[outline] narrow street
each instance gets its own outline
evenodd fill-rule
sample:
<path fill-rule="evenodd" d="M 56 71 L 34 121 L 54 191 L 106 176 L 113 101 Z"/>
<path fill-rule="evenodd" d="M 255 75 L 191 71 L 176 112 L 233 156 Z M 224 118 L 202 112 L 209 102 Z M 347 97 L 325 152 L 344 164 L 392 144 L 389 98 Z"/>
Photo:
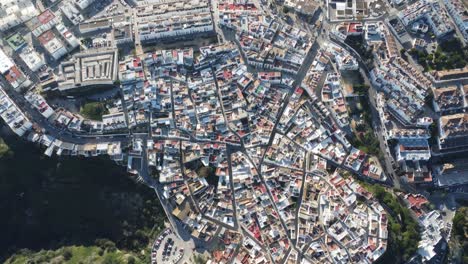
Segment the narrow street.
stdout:
<path fill-rule="evenodd" d="M 111 0 L 115 6 L 105 7 L 103 1 L 85 8 L 73 2 L 53 1 L 54 15 L 48 12 L 42 27 L 54 35 L 55 16 L 62 16 L 64 4 L 77 5 L 86 16 L 69 28 L 85 44 L 93 40 L 86 54 L 88 61 L 71 54 L 50 60 L 48 67 L 57 73 L 58 88 L 50 90 L 63 92 L 66 83 L 81 93 L 85 87 L 110 86 L 116 93 L 103 98 L 100 93 L 96 101 L 104 101 L 108 116 L 100 115 L 93 121 L 64 116 L 63 108 L 73 117 L 90 95 L 61 94 L 53 106 L 65 121 L 53 115 L 48 120 L 18 91 L 0 74 L 0 83 L 17 108 L 30 120 L 36 133 L 26 134 L 38 142 L 50 136 L 71 146 L 74 155 L 107 154 L 127 166 L 137 181 L 154 190 L 168 221 L 164 221 L 169 232 L 157 235 L 153 245 L 164 241 L 165 250 L 150 248 L 152 262 L 180 264 L 196 262 L 194 256 L 211 254 L 216 263 L 321 263 L 375 262 L 388 249 L 394 250 L 396 240 L 404 240 L 413 225 L 397 226 L 408 219 L 406 211 L 393 209 L 387 204 L 388 196 L 381 200 L 379 186 L 372 196 L 356 178 L 380 185 L 393 195 L 400 190 L 425 195 L 443 214 L 442 221 L 451 222 L 460 198 L 468 199 L 463 188 L 444 193 L 414 188 L 397 175 L 397 164 L 386 138 L 386 119 L 380 117 L 379 87 L 388 88 L 403 82 L 395 81 L 376 87 L 369 81 L 375 72 L 385 81 L 390 74 L 405 76 L 405 70 L 412 73 L 397 90 L 400 94 L 406 84 L 421 102 L 428 91 L 418 87 L 426 82 L 403 62 L 396 71 L 391 68 L 396 50 L 403 47 L 388 40 L 385 26 L 389 17 L 401 15 L 395 8 L 385 12 L 367 6 L 361 12 L 360 1 L 352 0 L 346 5 L 329 1 L 313 3 L 311 9 L 295 3 L 258 0 L 226 2 L 215 0 L 189 2 L 141 1 Z M 429 119 L 418 119 L 418 123 L 407 121 L 409 115 L 398 111 L 408 108 L 416 113 L 422 104 L 387 104 L 395 117 L 405 116 L 404 128 L 429 126 Z M 27 60 L 16 54 L 9 55 L 33 83 L 40 83 L 38 74 L 28 69 Z M 357 76 L 355 57 L 359 71 L 369 89 L 358 94 L 357 81 L 343 73 L 348 70 Z M 11 115 L 10 127 L 24 124 L 24 117 L 5 99 Z M 37 37 L 45 33 L 32 30 L 39 53 L 54 55 Z M 82 145 L 112 142 L 120 143 L 119 160 L 111 147 Z M 348 35 L 366 35 L 359 44 L 343 41 Z M 386 54 L 384 59 L 370 63 L 371 52 Z M 33 2 L 39 11 L 48 9 L 41 0 Z M 123 54 L 101 56 L 100 49 Z M 372 26 L 341 22 L 379 22 Z M 329 15 L 347 17 L 355 19 L 329 20 Z M 389 231 L 400 230 L 404 234 L 396 239 Z M 357 15 L 369 11 L 374 13 L 359 20 Z M 351 105 L 346 95 L 360 97 Z M 381 166 L 388 178 L 385 182 L 380 178 Z M 379 48 L 369 49 L 370 43 L 378 43 Z M 355 81 L 344 85 L 345 76 Z M 88 85 L 91 79 L 103 85 Z M 140 255 L 147 254 L 146 248 L 139 249 Z M 357 129 L 351 129 L 351 121 L 355 121 Z M 160 229 L 155 225 L 150 236 Z M 371 71 L 378 63 L 381 70 Z M 332 3 L 337 9 L 330 14 Z M 385 8 L 388 2 L 377 2 Z M 417 66 L 411 57 L 408 63 Z M 66 98 L 74 103 L 63 104 Z M 85 35 L 87 29 L 95 34 Z M 444 0 L 435 0 L 442 6 Z M 95 47 L 99 52 L 90 54 Z"/>
<path fill-rule="evenodd" d="M 358 60 L 360 68 L 360 73 L 364 79 L 365 83 L 369 85 L 370 89 L 368 89 L 368 96 L 371 108 L 372 122 L 374 129 L 374 134 L 378 137 L 380 147 L 383 152 L 384 158 L 385 172 L 387 176 L 391 179 L 391 184 L 397 188 L 401 188 L 400 181 L 397 175 L 395 175 L 392 162 L 393 158 L 392 158 L 387 145 L 387 142 L 384 140 L 382 131 L 380 118 L 377 110 L 376 99 L 377 94 L 375 88 L 372 84 L 369 79 L 369 72 L 362 59 L 358 53 L 347 45 L 341 42 L 334 39 L 329 39 L 336 44 L 347 50 Z"/>

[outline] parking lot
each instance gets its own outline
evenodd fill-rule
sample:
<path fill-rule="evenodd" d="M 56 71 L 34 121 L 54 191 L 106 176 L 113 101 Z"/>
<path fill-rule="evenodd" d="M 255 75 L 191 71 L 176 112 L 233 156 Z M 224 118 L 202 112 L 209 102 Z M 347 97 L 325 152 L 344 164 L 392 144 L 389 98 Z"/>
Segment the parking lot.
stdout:
<path fill-rule="evenodd" d="M 152 264 L 161 263 L 190 263 L 190 258 L 193 253 L 192 251 L 194 246 L 191 241 L 187 242 L 182 240 L 175 235 L 170 229 L 166 229 L 166 230 L 162 232 L 154 242 L 152 248 L 152 254 L 151 256 Z"/>

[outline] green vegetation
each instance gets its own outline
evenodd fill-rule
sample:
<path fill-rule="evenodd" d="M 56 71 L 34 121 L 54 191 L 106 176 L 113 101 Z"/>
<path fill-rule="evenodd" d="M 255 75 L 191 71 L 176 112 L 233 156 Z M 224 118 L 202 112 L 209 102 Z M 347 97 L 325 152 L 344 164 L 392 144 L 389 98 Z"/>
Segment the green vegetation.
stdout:
<path fill-rule="evenodd" d="M 215 174 L 216 168 L 207 166 L 200 166 L 197 171 L 197 175 L 200 177 L 206 178 L 207 182 L 211 185 L 217 186 L 218 184 L 218 178 Z"/>
<path fill-rule="evenodd" d="M 85 38 L 81 40 L 81 44 L 82 44 L 87 47 L 92 47 L 93 43 L 93 39 L 89 37 Z"/>
<path fill-rule="evenodd" d="M 360 182 L 360 184 L 369 191 L 373 193 L 375 198 L 389 211 L 388 218 L 388 244 L 386 252 L 384 254 L 376 263 L 402 263 L 407 261 L 416 253 L 418 244 L 420 238 L 419 227 L 416 221 L 412 217 L 409 209 L 401 204 L 395 195 L 388 191 L 383 187 L 379 185 L 371 185 L 367 183 Z"/>
<path fill-rule="evenodd" d="M 130 179 L 124 168 L 117 165 L 106 157 L 92 158 L 69 157 L 49 158 L 42 155 L 44 150 L 15 137 L 4 137 L 12 151 L 11 155 L 0 158 L 0 210 L 5 217 L 0 218 L 0 263 L 16 252 L 21 255 L 18 249 L 27 249 L 32 251 L 43 250 L 35 253 L 30 252 L 31 256 L 44 257 L 48 254 L 60 254 L 54 252 L 75 245 L 79 245 L 90 250 L 97 246 L 107 249 L 103 251 L 119 250 L 126 254 L 133 254 L 140 261 L 148 263 L 149 252 L 143 253 L 148 247 L 152 234 L 157 234 L 163 227 L 165 216 L 153 190 Z M 79 255 L 72 247 L 69 252 L 62 255 L 72 261 Z"/>
<path fill-rule="evenodd" d="M 434 95 L 432 90 L 430 88 L 428 91 L 428 94 L 424 99 L 425 104 L 433 110 L 434 110 L 433 107 L 433 103 Z"/>
<path fill-rule="evenodd" d="M 439 133 L 437 123 L 434 123 L 430 125 L 429 128 L 430 135 L 429 142 L 432 146 L 436 146 L 437 144 L 437 138 Z"/>
<path fill-rule="evenodd" d="M 354 125 L 353 131 L 355 136 L 348 138 L 348 139 L 352 145 L 369 154 L 373 155 L 382 156 L 381 152 L 378 138 L 375 136 L 372 124 L 372 115 L 369 100 L 368 92 L 369 86 L 365 85 L 362 76 L 359 76 L 361 80 L 359 84 L 354 84 L 353 89 L 354 93 L 361 95 L 359 98 L 353 99 L 359 101 L 355 104 L 358 106 L 352 108 L 350 111 L 351 116 L 355 116 L 355 120 L 359 120 L 355 126 Z"/>
<path fill-rule="evenodd" d="M 438 70 L 447 70 L 459 68 L 463 68 L 468 62 L 468 47 L 464 47 L 458 38 L 453 38 L 453 39 L 445 41 L 439 44 L 435 52 L 430 54 L 425 51 L 420 50 L 412 48 L 409 52 L 410 55 L 417 60 L 420 65 L 423 66 L 425 71 Z"/>
<path fill-rule="evenodd" d="M 402 48 L 400 51 L 400 54 L 401 58 L 402 58 L 406 61 L 408 61 L 408 56 L 406 54 L 406 49 Z"/>
<path fill-rule="evenodd" d="M 353 86 L 353 93 L 360 95 L 362 95 L 367 96 L 368 92 L 369 86 L 364 84 L 356 84 L 354 85 Z"/>
<path fill-rule="evenodd" d="M 69 246 L 54 250 L 42 250 L 38 252 L 33 252 L 29 250 L 21 250 L 9 258 L 5 263 L 8 264 L 41 263 L 60 263 L 69 264 L 90 263 L 101 264 L 110 263 L 114 264 L 125 263 L 129 264 L 134 263 L 142 264 L 147 263 L 128 253 L 122 251 L 105 249 L 95 246 Z"/>
<path fill-rule="evenodd" d="M 102 120 L 102 116 L 109 113 L 104 103 L 96 102 L 91 102 L 83 105 L 80 111 L 80 115 L 81 114 L 85 117 L 92 120 Z"/>
<path fill-rule="evenodd" d="M 345 43 L 349 45 L 351 47 L 359 54 L 367 68 L 369 69 L 373 68 L 373 52 L 372 48 L 367 47 L 365 43 L 364 36 L 362 35 L 358 35 L 360 36 L 349 36 L 345 39 Z"/>
<path fill-rule="evenodd" d="M 205 264 L 207 261 L 204 256 L 200 254 L 197 254 L 193 256 L 193 263 L 196 264 Z"/>
<path fill-rule="evenodd" d="M 468 263 L 468 207 L 465 206 L 458 209 L 453 219 L 453 226 L 451 238 L 449 242 L 450 253 L 449 254 L 449 263 Z"/>
<path fill-rule="evenodd" d="M 209 177 L 215 173 L 215 168 L 211 167 L 203 166 L 199 168 L 197 172 L 198 176 L 201 177 L 205 178 Z"/>
<path fill-rule="evenodd" d="M 22 35 L 18 32 L 6 38 L 6 40 L 8 44 L 12 49 L 16 51 L 20 48 L 26 43 L 25 40 Z"/>
<path fill-rule="evenodd" d="M 9 147 L 4 141 L 1 137 L 0 140 L 0 158 L 8 156 L 11 156 L 12 154 L 12 153 Z"/>

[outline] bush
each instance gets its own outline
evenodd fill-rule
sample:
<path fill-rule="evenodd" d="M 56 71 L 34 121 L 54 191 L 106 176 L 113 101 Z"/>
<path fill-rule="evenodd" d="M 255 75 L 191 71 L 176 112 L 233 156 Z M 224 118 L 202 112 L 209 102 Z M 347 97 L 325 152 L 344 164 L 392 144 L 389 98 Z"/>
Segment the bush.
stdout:
<path fill-rule="evenodd" d="M 12 154 L 10 149 L 8 145 L 6 144 L 2 138 L 0 138 L 0 158 L 4 157 L 9 156 Z"/>
<path fill-rule="evenodd" d="M 373 49 L 366 46 L 364 38 L 361 34 L 360 36 L 349 36 L 345 39 L 345 43 L 351 47 L 360 55 L 366 66 L 370 69 L 373 67 Z"/>
<path fill-rule="evenodd" d="M 80 113 L 87 118 L 94 120 L 98 120 L 98 121 L 102 120 L 102 116 L 109 113 L 108 112 L 108 111 L 104 104 L 99 102 L 92 102 L 90 103 L 86 103 L 81 109 Z"/>
<path fill-rule="evenodd" d="M 66 261 L 70 260 L 73 256 L 73 255 L 70 249 L 69 248 L 65 248 L 67 249 L 64 249 L 63 256 Z"/>
<path fill-rule="evenodd" d="M 433 54 L 428 54 L 427 52 L 415 49 L 414 48 L 409 51 L 410 55 L 417 60 L 420 65 L 423 66 L 426 71 L 434 69 L 439 71 L 440 70 L 447 70 L 466 67 L 468 60 L 468 47 L 463 47 L 461 43 L 457 38 L 452 38 L 454 39 L 444 41 L 440 43 L 436 50 Z"/>
<path fill-rule="evenodd" d="M 405 52 L 407 51 L 403 48 L 403 49 L 400 50 L 400 55 L 403 59 L 407 61 L 408 59 L 408 58 Z"/>
<path fill-rule="evenodd" d="M 373 193 L 375 198 L 382 204 L 386 205 L 390 210 L 388 220 L 389 231 L 388 229 L 389 245 L 385 253 L 376 263 L 399 263 L 408 261 L 416 252 L 418 243 L 420 239 L 418 224 L 411 216 L 409 209 L 401 205 L 397 198 L 380 185 L 371 185 L 365 183 L 361 184 L 368 190 Z"/>
<path fill-rule="evenodd" d="M 111 254 L 107 254 L 102 263 L 103 264 L 118 264 L 122 263 L 122 261 L 118 259 L 115 255 Z"/>
<path fill-rule="evenodd" d="M 357 84 L 353 86 L 353 90 L 355 94 L 356 93 L 360 95 L 367 95 L 367 94 L 369 87 L 368 85 L 362 84 Z"/>
<path fill-rule="evenodd" d="M 465 237 L 468 233 L 468 207 L 463 207 L 458 210 L 457 211 L 453 219 L 453 225 L 454 235 L 459 236 Z"/>
<path fill-rule="evenodd" d="M 130 256 L 129 258 L 128 256 L 127 263 L 130 264 L 135 264 L 136 263 L 136 259 L 132 256 Z"/>
<path fill-rule="evenodd" d="M 210 176 L 214 173 L 214 171 L 211 167 L 207 167 L 203 166 L 204 167 L 200 167 L 197 172 L 198 176 L 201 177 L 206 178 Z"/>

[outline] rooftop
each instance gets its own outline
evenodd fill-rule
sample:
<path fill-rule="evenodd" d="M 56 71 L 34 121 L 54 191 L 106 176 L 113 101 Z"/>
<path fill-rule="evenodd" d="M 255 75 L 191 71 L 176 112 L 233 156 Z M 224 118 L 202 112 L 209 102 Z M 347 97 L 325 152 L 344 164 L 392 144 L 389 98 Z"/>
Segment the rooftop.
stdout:
<path fill-rule="evenodd" d="M 24 39 L 21 35 L 20 33 L 15 33 L 6 39 L 8 44 L 12 49 L 16 51 L 25 46 L 26 44 L 25 40 Z"/>
<path fill-rule="evenodd" d="M 70 61 L 64 62 L 60 65 L 59 86 L 59 90 L 63 91 L 80 87 L 95 86 L 106 86 L 113 85 L 114 81 L 117 80 L 118 59 L 117 50 L 115 49 L 90 49 L 74 55 Z"/>

